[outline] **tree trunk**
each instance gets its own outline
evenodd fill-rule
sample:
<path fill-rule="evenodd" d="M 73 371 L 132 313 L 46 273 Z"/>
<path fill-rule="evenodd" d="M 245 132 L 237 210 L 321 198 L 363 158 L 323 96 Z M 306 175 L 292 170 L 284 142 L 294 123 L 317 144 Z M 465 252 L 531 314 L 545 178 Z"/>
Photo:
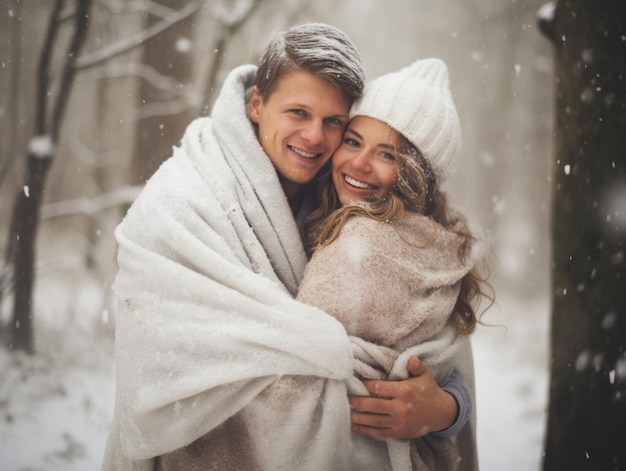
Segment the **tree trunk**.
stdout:
<path fill-rule="evenodd" d="M 171 90 L 167 97 L 146 81 L 141 81 L 137 105 L 139 118 L 133 154 L 133 184 L 142 184 L 150 177 L 163 161 L 171 155 L 173 146 L 179 142 L 186 127 L 197 114 L 196 108 L 189 107 L 180 111 L 167 111 L 157 116 L 141 117 L 141 109 L 143 105 L 171 99 L 176 90 Z M 148 41 L 143 46 L 143 62 L 161 74 L 175 79 L 179 85 L 179 92 L 189 82 L 193 69 L 193 54 L 186 47 L 191 47 L 192 31 L 195 16 L 189 16 Z M 159 0 L 154 2 L 175 10 L 181 7 L 180 0 Z M 146 28 L 160 21 L 160 18 L 148 17 Z"/>
<path fill-rule="evenodd" d="M 34 281 L 35 249 L 37 229 L 45 179 L 51 162 L 51 158 L 44 158 L 34 155 L 29 155 L 28 175 L 24 187 L 17 196 L 14 211 L 12 233 L 15 238 L 13 279 L 14 283 L 14 306 L 11 341 L 12 348 L 29 352 L 33 352 L 33 332 L 31 307 L 32 303 L 32 292 Z"/>
<path fill-rule="evenodd" d="M 13 262 L 14 298 L 14 306 L 10 344 L 13 348 L 29 352 L 33 352 L 33 342 L 32 295 L 35 273 L 35 251 L 40 208 L 43 197 L 45 180 L 54 155 L 54 148 L 71 88 L 74 82 L 74 63 L 86 36 L 88 14 L 91 0 L 77 0 L 77 6 L 74 18 L 75 28 L 65 61 L 62 78 L 51 113 L 47 113 L 51 56 L 56 45 L 58 26 L 58 16 L 64 5 L 64 0 L 57 0 L 51 14 L 50 23 L 41 56 L 38 79 L 38 97 L 36 133 L 37 137 L 31 141 L 26 179 L 16 198 L 9 235 L 10 239 L 9 249 L 13 252 L 6 257 Z"/>
<path fill-rule="evenodd" d="M 556 80 L 556 138 L 553 199 L 553 298 L 551 336 L 552 358 L 548 419 L 543 470 L 626 470 L 626 266 L 624 258 L 626 247 L 626 19 L 622 0 L 559 0 L 551 21 L 540 22 L 541 29 L 554 41 Z"/>

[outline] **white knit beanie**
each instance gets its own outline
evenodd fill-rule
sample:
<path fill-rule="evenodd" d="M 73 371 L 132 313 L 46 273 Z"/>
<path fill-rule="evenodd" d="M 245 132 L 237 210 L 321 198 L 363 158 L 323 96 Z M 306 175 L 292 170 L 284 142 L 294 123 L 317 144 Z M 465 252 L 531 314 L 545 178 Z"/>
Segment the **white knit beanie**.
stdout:
<path fill-rule="evenodd" d="M 399 71 L 382 76 L 374 80 L 365 87 L 363 95 L 350 109 L 350 118 L 360 115 L 372 117 L 388 124 L 414 144 L 427 160 L 435 172 L 440 182 L 444 181 L 451 171 L 455 155 L 461 144 L 461 133 L 459 117 L 450 92 L 447 68 L 444 62 L 438 59 L 422 59 Z"/>

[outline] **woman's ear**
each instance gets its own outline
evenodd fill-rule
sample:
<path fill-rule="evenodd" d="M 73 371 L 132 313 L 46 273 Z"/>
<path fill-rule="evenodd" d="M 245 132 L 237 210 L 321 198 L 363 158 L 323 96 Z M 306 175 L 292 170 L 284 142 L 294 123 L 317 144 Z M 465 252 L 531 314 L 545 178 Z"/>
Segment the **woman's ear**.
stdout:
<path fill-rule="evenodd" d="M 260 94 L 257 86 L 253 86 L 252 93 L 249 103 L 249 112 L 250 118 L 254 124 L 258 124 L 260 117 L 261 111 L 263 104 L 263 99 Z"/>

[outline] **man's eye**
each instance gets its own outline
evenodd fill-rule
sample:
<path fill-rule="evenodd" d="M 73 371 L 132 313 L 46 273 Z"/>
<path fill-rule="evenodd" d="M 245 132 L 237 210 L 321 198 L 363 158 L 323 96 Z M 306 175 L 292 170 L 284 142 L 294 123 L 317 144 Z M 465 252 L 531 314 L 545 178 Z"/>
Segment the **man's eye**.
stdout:
<path fill-rule="evenodd" d="M 341 120 L 337 118 L 327 118 L 326 121 L 329 124 L 343 127 L 343 124 Z"/>
<path fill-rule="evenodd" d="M 301 109 L 291 109 L 290 112 L 297 115 L 302 116 L 306 115 L 305 114 L 305 111 Z"/>

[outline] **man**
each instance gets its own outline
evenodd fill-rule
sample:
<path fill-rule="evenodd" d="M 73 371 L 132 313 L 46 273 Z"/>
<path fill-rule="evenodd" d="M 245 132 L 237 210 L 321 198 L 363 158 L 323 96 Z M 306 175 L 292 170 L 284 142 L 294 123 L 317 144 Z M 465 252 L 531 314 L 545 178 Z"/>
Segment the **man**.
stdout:
<path fill-rule="evenodd" d="M 226 80 L 210 117 L 192 121 L 173 157 L 156 172 L 117 230 L 120 269 L 114 285 L 121 309 L 116 319 L 117 390 L 115 415 L 104 462 L 104 469 L 343 469 L 352 466 L 350 451 L 350 412 L 346 398 L 346 383 L 352 380 L 352 347 L 343 327 L 329 315 L 292 299 L 307 261 L 296 221 L 305 218 L 314 199 L 307 187 L 341 142 L 349 108 L 362 91 L 364 75 L 356 49 L 342 32 L 326 25 L 313 24 L 298 26 L 276 36 L 267 49 L 258 68 L 245 65 L 234 70 Z M 457 404 L 451 395 L 437 387 L 426 369 L 415 363 L 410 369 L 419 377 L 398 383 L 370 382 L 370 391 L 386 398 L 352 398 L 354 430 L 364 435 L 383 437 L 415 437 L 450 426 L 457 415 Z M 469 403 L 457 394 L 460 406 L 458 423 L 464 423 Z M 416 412 L 410 404 L 428 404 Z"/>

